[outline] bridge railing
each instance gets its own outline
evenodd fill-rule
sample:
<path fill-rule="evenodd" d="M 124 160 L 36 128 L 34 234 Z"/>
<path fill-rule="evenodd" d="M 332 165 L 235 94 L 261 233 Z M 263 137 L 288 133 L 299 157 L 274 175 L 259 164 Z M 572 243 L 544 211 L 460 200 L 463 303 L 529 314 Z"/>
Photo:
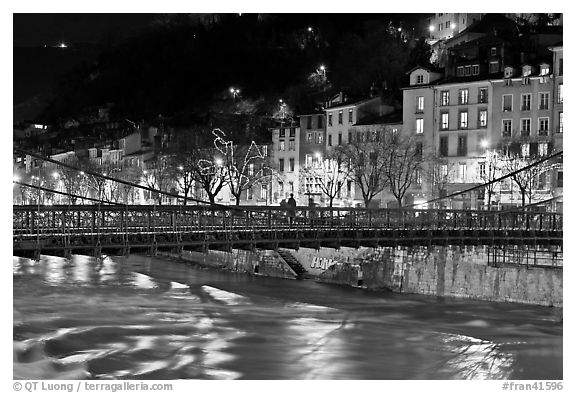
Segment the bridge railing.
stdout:
<path fill-rule="evenodd" d="M 59 206 L 15 205 L 13 209 L 13 234 L 30 234 L 45 235 L 57 233 L 67 234 L 82 232 L 96 233 L 117 232 L 138 232 L 232 230 L 238 231 L 259 229 L 280 230 L 303 228 L 323 228 L 328 229 L 349 228 L 448 230 L 459 229 L 561 231 L 563 227 L 563 218 L 562 213 L 507 211 L 445 210 L 338 208 L 298 207 L 294 209 L 274 206 L 232 206 L 228 207 L 214 206 L 164 206 L 136 205 L 120 206 L 86 205 Z"/>

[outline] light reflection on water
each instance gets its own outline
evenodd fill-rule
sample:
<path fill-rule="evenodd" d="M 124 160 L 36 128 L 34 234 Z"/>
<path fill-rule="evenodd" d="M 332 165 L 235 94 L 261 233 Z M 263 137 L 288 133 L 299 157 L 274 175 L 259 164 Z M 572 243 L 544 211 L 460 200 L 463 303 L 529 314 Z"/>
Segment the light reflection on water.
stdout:
<path fill-rule="evenodd" d="M 120 378 L 155 379 L 193 378 L 214 379 L 562 379 L 562 310 L 539 307 L 377 293 L 320 284 L 310 281 L 281 280 L 200 269 L 170 261 L 138 256 L 98 260 L 75 255 L 71 261 L 45 256 L 39 263 L 14 257 L 14 376 L 25 379 Z"/>

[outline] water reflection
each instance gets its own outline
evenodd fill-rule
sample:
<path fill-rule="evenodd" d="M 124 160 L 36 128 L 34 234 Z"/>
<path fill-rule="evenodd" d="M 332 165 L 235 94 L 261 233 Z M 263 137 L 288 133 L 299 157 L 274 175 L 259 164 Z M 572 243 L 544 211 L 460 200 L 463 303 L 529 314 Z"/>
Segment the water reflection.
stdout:
<path fill-rule="evenodd" d="M 186 265 L 145 257 L 95 259 L 76 255 L 70 261 L 60 258 L 44 257 L 37 263 L 17 258 L 13 260 L 14 284 L 14 374 L 20 378 L 112 378 L 171 379 L 175 378 L 234 379 L 562 379 L 562 314 L 548 308 L 517 305 L 379 294 L 303 281 L 277 280 L 198 269 Z"/>

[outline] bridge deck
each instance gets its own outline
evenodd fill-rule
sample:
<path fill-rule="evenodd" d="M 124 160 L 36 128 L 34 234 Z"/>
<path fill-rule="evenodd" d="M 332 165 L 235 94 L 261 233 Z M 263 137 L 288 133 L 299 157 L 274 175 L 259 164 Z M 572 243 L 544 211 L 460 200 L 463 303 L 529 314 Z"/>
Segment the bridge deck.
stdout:
<path fill-rule="evenodd" d="M 13 244 L 15 256 L 31 252 L 78 251 L 93 249 L 110 252 L 126 252 L 130 249 L 153 248 L 208 249 L 257 248 L 340 247 L 453 244 L 495 245 L 526 244 L 533 246 L 562 247 L 562 215 L 557 213 L 453 210 L 308 208 L 248 207 L 164 206 L 97 206 L 93 205 L 59 206 L 13 206 Z"/>

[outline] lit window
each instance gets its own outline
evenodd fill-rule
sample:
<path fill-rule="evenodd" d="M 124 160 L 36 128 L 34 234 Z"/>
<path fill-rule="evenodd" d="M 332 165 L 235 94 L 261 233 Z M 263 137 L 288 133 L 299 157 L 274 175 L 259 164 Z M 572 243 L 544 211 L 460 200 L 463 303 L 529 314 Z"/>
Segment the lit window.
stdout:
<path fill-rule="evenodd" d="M 442 176 L 447 176 L 448 174 L 448 165 L 446 164 L 441 164 L 440 167 L 440 172 Z"/>
<path fill-rule="evenodd" d="M 559 122 L 558 131 L 559 133 L 563 133 L 563 112 L 559 112 Z"/>
<path fill-rule="evenodd" d="M 480 110 L 479 113 L 479 127 L 487 127 L 487 110 Z"/>
<path fill-rule="evenodd" d="M 418 96 L 417 99 L 417 112 L 421 113 L 422 112 L 424 111 L 424 97 L 422 96 Z"/>
<path fill-rule="evenodd" d="M 542 64 L 540 68 L 540 75 L 548 75 L 550 72 L 550 68 L 548 64 Z"/>
<path fill-rule="evenodd" d="M 306 135 L 306 142 L 308 143 L 312 143 L 313 139 L 313 133 L 309 132 Z"/>
<path fill-rule="evenodd" d="M 561 104 L 563 103 L 563 83 L 560 83 L 558 86 L 558 103 Z"/>
<path fill-rule="evenodd" d="M 466 163 L 459 163 L 459 178 L 463 183 L 466 179 L 467 169 L 467 167 Z"/>
<path fill-rule="evenodd" d="M 479 171 L 478 169 L 479 174 L 481 177 L 485 177 L 486 175 L 486 163 L 484 162 L 479 162 Z"/>
<path fill-rule="evenodd" d="M 449 113 L 446 112 L 441 114 L 441 130 L 448 130 L 449 128 Z"/>
<path fill-rule="evenodd" d="M 459 127 L 460 129 L 464 129 L 468 128 L 468 112 L 466 111 L 462 111 L 464 112 L 460 112 L 459 119 Z"/>
<path fill-rule="evenodd" d="M 444 106 L 448 106 L 449 104 L 449 91 L 442 91 L 441 94 L 441 105 Z"/>
<path fill-rule="evenodd" d="M 468 89 L 460 89 L 459 92 L 459 104 L 468 104 L 468 99 L 469 93 Z"/>
<path fill-rule="evenodd" d="M 523 158 L 525 158 L 529 156 L 530 152 L 530 144 L 528 143 L 524 143 L 522 144 L 521 145 L 521 154 Z"/>
<path fill-rule="evenodd" d="M 424 130 L 424 126 L 423 128 L 424 123 L 424 119 L 416 119 L 416 133 L 418 134 L 422 134 Z"/>
<path fill-rule="evenodd" d="M 538 148 L 538 152 L 540 156 L 547 156 L 548 154 L 548 143 L 539 143 Z"/>
<path fill-rule="evenodd" d="M 479 91 L 478 98 L 478 102 L 481 103 L 487 103 L 488 101 L 488 89 L 486 88 L 480 88 Z"/>
<path fill-rule="evenodd" d="M 268 195 L 268 189 L 266 184 L 261 184 L 261 188 L 260 197 L 262 199 L 267 199 Z"/>
<path fill-rule="evenodd" d="M 279 149 L 280 151 L 284 151 L 285 149 L 285 141 L 280 141 L 279 144 Z"/>
<path fill-rule="evenodd" d="M 479 75 L 479 65 L 473 65 L 472 68 L 472 75 Z"/>

